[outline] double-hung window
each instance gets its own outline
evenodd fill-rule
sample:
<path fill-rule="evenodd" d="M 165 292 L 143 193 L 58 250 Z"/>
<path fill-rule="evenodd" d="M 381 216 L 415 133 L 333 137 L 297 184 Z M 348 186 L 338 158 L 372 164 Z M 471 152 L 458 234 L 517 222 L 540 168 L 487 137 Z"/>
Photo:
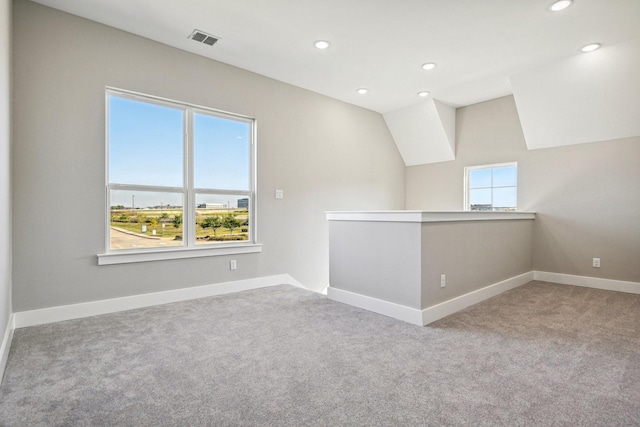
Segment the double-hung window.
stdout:
<path fill-rule="evenodd" d="M 107 178 L 106 195 L 107 199 L 106 254 L 99 256 L 101 264 L 152 260 L 260 251 L 256 241 L 255 214 L 255 119 L 198 106 L 115 89 L 106 89 Z"/>
<path fill-rule="evenodd" d="M 489 165 L 474 166 L 465 168 L 465 210 L 476 211 L 517 211 L 517 162 L 506 163 Z"/>

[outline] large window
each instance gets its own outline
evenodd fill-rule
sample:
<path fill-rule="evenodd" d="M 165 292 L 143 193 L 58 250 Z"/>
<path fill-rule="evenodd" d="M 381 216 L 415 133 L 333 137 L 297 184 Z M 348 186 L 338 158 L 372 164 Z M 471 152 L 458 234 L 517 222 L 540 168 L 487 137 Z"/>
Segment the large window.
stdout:
<path fill-rule="evenodd" d="M 478 211 L 517 211 L 517 163 L 508 163 L 467 167 L 465 169 L 465 210 Z"/>
<path fill-rule="evenodd" d="M 119 252 L 152 252 L 212 248 L 231 248 L 255 243 L 254 119 L 187 104 L 114 89 L 107 89 L 107 255 Z"/>

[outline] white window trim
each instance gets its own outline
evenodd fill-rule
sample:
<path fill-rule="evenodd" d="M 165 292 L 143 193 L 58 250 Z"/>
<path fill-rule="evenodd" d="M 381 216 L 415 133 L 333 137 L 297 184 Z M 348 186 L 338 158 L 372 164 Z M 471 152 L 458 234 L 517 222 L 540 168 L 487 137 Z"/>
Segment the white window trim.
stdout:
<path fill-rule="evenodd" d="M 472 170 L 504 167 L 515 166 L 518 175 L 517 162 L 508 162 L 504 163 L 500 163 L 480 165 L 470 166 L 464 168 L 464 192 L 463 211 L 471 211 L 470 206 L 470 202 L 469 197 L 470 193 L 469 182 L 469 175 Z M 517 185 L 520 180 L 516 177 L 516 195 L 518 186 Z M 518 211 L 518 203 L 516 198 L 516 211 Z"/>
<path fill-rule="evenodd" d="M 107 86 L 105 90 L 105 114 L 108 115 L 108 102 L 110 94 L 169 107 L 181 106 L 192 110 L 194 114 L 198 112 L 213 114 L 251 122 L 250 170 L 250 191 L 203 189 L 193 187 L 193 160 L 188 150 L 193 147 L 193 136 L 189 129 L 191 115 L 185 113 L 185 129 L 187 142 L 184 146 L 184 181 L 187 185 L 183 188 L 109 184 L 109 165 L 108 126 L 105 126 L 105 244 L 105 252 L 97 255 L 99 265 L 106 265 L 214 256 L 254 253 L 262 252 L 262 244 L 257 243 L 257 175 L 256 171 L 257 137 L 257 122 L 255 118 L 188 103 Z M 195 206 L 195 195 L 204 193 L 219 194 L 234 194 L 246 195 L 249 199 L 249 235 L 251 240 L 247 242 L 240 242 L 195 246 L 195 233 L 191 230 L 195 223 L 195 209 L 190 209 L 183 213 L 183 233 L 185 245 L 181 247 L 176 247 L 123 250 L 110 250 L 109 195 L 110 189 L 134 187 L 146 191 L 166 191 L 183 193 L 185 206 Z"/>

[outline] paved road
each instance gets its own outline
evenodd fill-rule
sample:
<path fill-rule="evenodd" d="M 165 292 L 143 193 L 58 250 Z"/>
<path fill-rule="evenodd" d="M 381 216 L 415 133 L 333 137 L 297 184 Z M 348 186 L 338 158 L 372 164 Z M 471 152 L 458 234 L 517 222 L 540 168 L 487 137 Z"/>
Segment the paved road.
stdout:
<path fill-rule="evenodd" d="M 111 249 L 124 249 L 145 248 L 154 247 L 177 246 L 181 246 L 182 242 L 167 238 L 168 239 L 160 238 L 149 238 L 138 236 L 120 231 L 114 228 L 111 228 Z"/>

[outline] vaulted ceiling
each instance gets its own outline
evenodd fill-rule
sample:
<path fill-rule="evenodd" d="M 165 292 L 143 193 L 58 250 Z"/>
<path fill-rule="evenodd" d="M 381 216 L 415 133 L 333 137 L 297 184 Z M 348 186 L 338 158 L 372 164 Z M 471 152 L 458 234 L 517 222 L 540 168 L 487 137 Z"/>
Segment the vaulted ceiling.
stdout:
<path fill-rule="evenodd" d="M 204 56 L 384 114 L 406 164 L 420 164 L 446 160 L 455 155 L 449 109 L 514 94 L 529 149 L 640 135 L 640 32 L 640 0 L 574 0 L 569 8 L 555 13 L 549 9 L 554 0 L 401 0 L 169 0 L 36 0 L 36 2 Z M 213 47 L 188 39 L 195 28 L 220 39 Z M 579 50 L 588 43 L 601 43 L 600 49 L 587 55 Z M 330 47 L 322 50 L 313 47 L 317 40 L 327 40 Z M 437 66 L 429 71 L 421 67 L 428 62 Z M 356 93 L 359 88 L 369 89 L 366 94 Z M 425 90 L 430 94 L 424 98 L 417 95 Z"/>

